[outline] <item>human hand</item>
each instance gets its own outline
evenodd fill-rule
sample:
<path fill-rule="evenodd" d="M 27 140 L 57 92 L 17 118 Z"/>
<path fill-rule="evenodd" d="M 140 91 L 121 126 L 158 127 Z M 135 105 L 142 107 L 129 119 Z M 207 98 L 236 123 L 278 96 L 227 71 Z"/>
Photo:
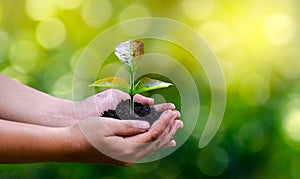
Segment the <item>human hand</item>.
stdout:
<path fill-rule="evenodd" d="M 128 166 L 137 161 L 150 155 L 163 148 L 175 146 L 176 142 L 172 138 L 176 132 L 178 130 L 183 127 L 182 121 L 176 120 L 180 115 L 178 111 L 167 110 L 162 113 L 158 120 L 150 127 L 149 123 L 145 121 L 131 120 L 119 120 L 101 117 L 84 120 L 75 126 L 69 127 L 72 134 L 72 143 L 78 146 L 74 148 L 76 160 L 85 163 L 101 163 L 113 165 Z"/>
<path fill-rule="evenodd" d="M 107 90 L 87 98 L 85 100 L 78 102 L 74 103 L 74 109 L 75 115 L 77 120 L 79 120 L 102 116 L 103 113 L 109 109 L 114 110 L 115 110 L 118 104 L 122 101 L 130 98 L 129 94 L 123 92 L 119 90 L 114 89 L 111 89 Z M 138 94 L 134 96 L 134 101 L 137 102 L 150 106 L 154 104 L 154 100 L 152 98 L 148 98 Z M 155 105 L 154 107 L 157 111 L 162 112 L 168 109 L 174 110 L 175 108 L 174 104 L 168 103 L 163 103 L 165 104 Z"/>

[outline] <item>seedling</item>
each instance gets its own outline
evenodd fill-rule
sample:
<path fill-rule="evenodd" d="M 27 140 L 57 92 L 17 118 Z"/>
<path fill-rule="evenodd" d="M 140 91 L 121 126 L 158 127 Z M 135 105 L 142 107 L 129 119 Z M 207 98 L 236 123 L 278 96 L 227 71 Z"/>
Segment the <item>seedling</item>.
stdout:
<path fill-rule="evenodd" d="M 130 108 L 131 108 L 130 112 L 133 113 L 134 109 L 134 102 L 133 98 L 135 94 L 156 89 L 165 88 L 173 84 L 167 83 L 162 81 L 145 77 L 141 78 L 135 85 L 135 74 L 139 63 L 144 53 L 144 45 L 142 41 L 138 40 L 129 40 L 118 45 L 115 49 L 115 54 L 123 64 L 126 68 L 130 74 L 130 85 L 124 80 L 120 78 L 114 77 L 110 77 L 98 80 L 89 86 L 93 86 L 107 88 L 116 88 L 128 93 L 130 96 Z"/>

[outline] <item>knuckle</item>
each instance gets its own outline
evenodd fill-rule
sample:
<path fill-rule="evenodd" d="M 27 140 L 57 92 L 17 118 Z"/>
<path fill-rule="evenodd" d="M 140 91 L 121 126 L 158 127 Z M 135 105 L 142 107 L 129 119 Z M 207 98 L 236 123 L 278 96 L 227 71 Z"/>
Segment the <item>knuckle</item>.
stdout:
<path fill-rule="evenodd" d="M 134 150 L 128 148 L 124 150 L 123 150 L 122 154 L 125 159 L 129 159 L 133 157 L 134 153 Z"/>
<path fill-rule="evenodd" d="M 167 103 L 166 108 L 169 109 L 175 109 L 175 105 L 172 103 Z"/>
<path fill-rule="evenodd" d="M 157 139 L 159 135 L 158 131 L 155 131 L 151 132 L 151 140 L 153 141 L 157 140 Z"/>

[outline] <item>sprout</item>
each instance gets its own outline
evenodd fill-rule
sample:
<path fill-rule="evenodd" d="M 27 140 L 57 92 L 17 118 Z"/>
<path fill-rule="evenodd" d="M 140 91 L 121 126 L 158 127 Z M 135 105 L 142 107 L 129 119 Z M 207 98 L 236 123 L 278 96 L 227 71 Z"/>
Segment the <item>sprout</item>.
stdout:
<path fill-rule="evenodd" d="M 131 98 L 130 102 L 131 108 L 131 112 L 135 111 L 134 110 L 134 105 L 133 96 L 139 93 L 156 89 L 165 88 L 173 84 L 167 83 L 162 81 L 149 78 L 145 77 L 141 79 L 135 84 L 134 76 L 138 65 L 144 53 L 144 45 L 142 41 L 138 40 L 129 40 L 118 45 L 115 49 L 115 54 L 119 59 L 126 67 L 130 75 L 130 85 L 124 80 L 120 78 L 115 77 L 111 77 L 98 80 L 89 86 L 94 86 L 108 88 L 114 88 L 119 89 L 128 93 Z"/>

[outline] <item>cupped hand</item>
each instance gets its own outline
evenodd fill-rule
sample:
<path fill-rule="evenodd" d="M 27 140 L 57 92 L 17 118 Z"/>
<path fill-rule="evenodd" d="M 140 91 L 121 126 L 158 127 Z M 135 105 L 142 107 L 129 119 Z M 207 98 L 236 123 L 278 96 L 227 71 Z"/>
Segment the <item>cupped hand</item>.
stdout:
<path fill-rule="evenodd" d="M 172 139 L 177 130 L 183 127 L 182 121 L 176 119 L 180 116 L 179 112 L 170 110 L 167 110 L 162 113 L 159 119 L 150 127 L 149 123 L 145 121 L 131 120 L 119 120 L 103 117 L 93 118 L 81 121 L 80 123 L 70 128 L 71 129 L 74 142 L 78 144 L 77 150 L 75 150 L 78 158 L 78 161 L 92 163 L 101 163 L 114 165 L 127 166 L 141 159 L 151 155 L 157 151 L 163 148 L 175 146 L 176 142 Z"/>
<path fill-rule="evenodd" d="M 126 100 L 131 98 L 128 94 L 116 89 L 110 89 L 108 90 L 107 90 L 87 98 L 85 100 L 78 102 L 74 103 L 74 111 L 76 118 L 78 121 L 84 119 L 103 116 L 102 115 L 103 113 L 109 109 L 111 110 L 115 110 L 117 106 L 121 101 Z M 137 102 L 150 106 L 154 104 L 154 100 L 152 98 L 148 98 L 138 94 L 134 96 L 134 101 Z M 154 106 L 156 110 L 162 112 L 168 109 L 174 110 L 175 108 L 174 104 L 168 103 L 158 105 Z"/>

